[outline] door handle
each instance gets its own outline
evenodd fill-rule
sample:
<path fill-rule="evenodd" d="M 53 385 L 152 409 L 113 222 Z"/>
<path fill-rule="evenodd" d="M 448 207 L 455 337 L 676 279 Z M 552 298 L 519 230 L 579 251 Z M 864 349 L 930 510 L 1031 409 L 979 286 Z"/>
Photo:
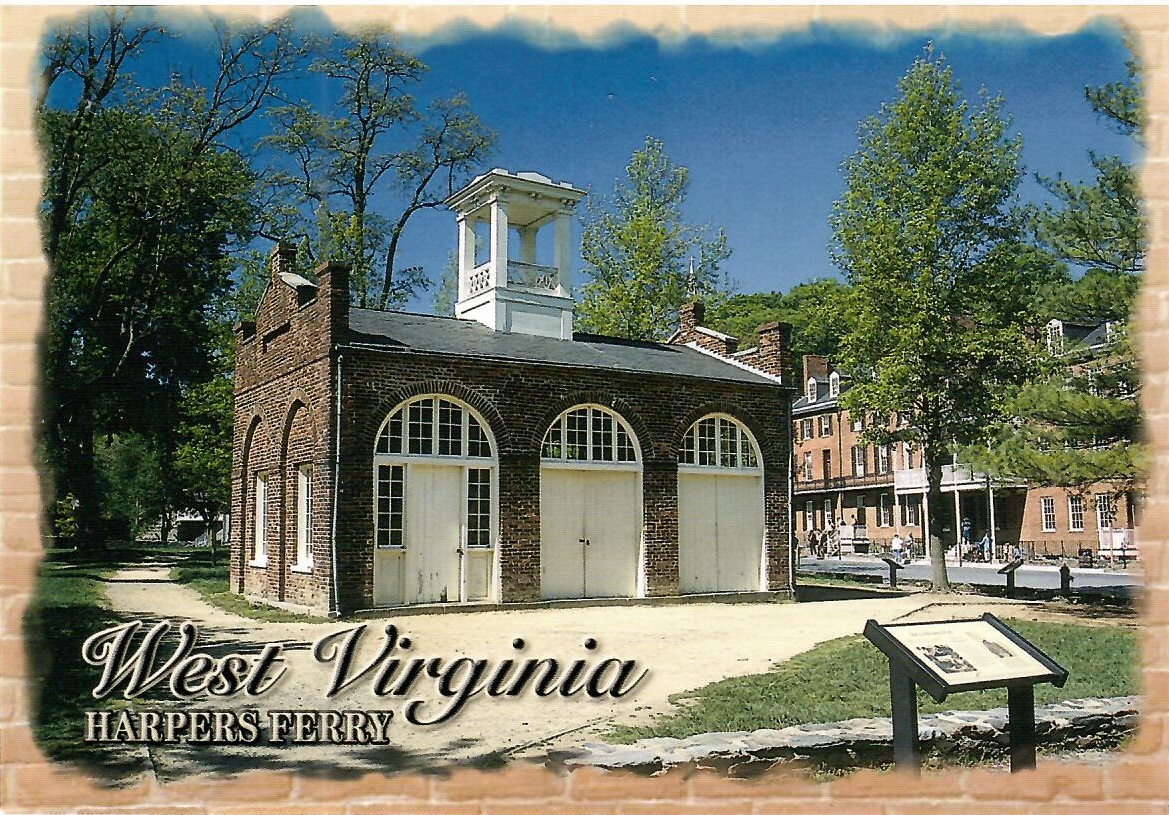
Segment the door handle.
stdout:
<path fill-rule="evenodd" d="M 578 542 L 582 544 L 587 544 L 587 540 L 583 537 L 578 539 Z"/>

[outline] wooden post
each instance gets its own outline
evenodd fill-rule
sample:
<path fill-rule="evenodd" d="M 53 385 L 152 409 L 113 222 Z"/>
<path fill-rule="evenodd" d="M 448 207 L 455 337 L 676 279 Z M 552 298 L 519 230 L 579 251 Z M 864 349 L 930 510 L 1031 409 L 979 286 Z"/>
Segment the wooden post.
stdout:
<path fill-rule="evenodd" d="M 917 750 L 918 734 L 918 726 L 916 688 L 914 681 L 904 667 L 894 661 L 890 661 L 890 691 L 892 719 L 894 758 L 897 769 L 920 775 L 920 761 Z"/>
<path fill-rule="evenodd" d="M 1012 773 L 1034 768 L 1036 764 L 1036 738 L 1034 700 L 1034 687 L 1030 685 L 1008 686 L 1008 705 L 1009 717 L 1008 724 L 1010 743 L 1010 769 Z M 896 739 L 896 728 L 893 737 Z"/>

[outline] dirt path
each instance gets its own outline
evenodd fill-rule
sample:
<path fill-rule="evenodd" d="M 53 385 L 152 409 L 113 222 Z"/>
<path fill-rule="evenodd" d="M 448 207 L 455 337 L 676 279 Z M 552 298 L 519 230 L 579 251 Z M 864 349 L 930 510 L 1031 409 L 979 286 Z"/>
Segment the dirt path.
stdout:
<path fill-rule="evenodd" d="M 255 654 L 263 643 L 284 643 L 285 675 L 263 696 L 198 702 L 199 707 L 276 709 L 394 710 L 389 746 L 157 746 L 150 749 L 151 762 L 161 779 L 212 769 L 218 772 L 280 766 L 330 773 L 356 773 L 469 762 L 489 765 L 510 758 L 539 758 L 549 751 L 592 740 L 612 722 L 635 723 L 672 708 L 667 697 L 726 677 L 761 672 L 823 641 L 859 632 L 870 617 L 884 622 L 977 616 L 989 608 L 1001 613 L 1022 613 L 1020 604 L 983 598 L 918 594 L 893 598 L 807 603 L 710 603 L 677 605 L 569 608 L 427 615 L 326 623 L 270 623 L 242 618 L 205 603 L 195 591 L 167 580 L 164 566 L 119 571 L 105 587 L 114 610 L 146 620 L 193 620 L 200 628 L 199 649 L 219 656 L 231 652 Z M 402 717 L 408 699 L 374 695 L 368 680 L 329 700 L 324 694 L 335 666 L 314 661 L 311 644 L 329 634 L 368 624 L 354 666 L 364 666 L 378 651 L 384 626 L 392 622 L 414 642 L 407 656 L 488 659 L 493 665 L 506 658 L 554 658 L 564 665 L 581 658 L 594 665 L 609 657 L 634 661 L 649 672 L 631 695 L 621 699 L 524 695 L 514 698 L 475 696 L 452 720 L 436 725 L 412 725 Z M 423 711 L 435 711 L 450 703 L 435 692 L 435 680 L 423 677 L 408 698 L 430 699 Z M 522 651 L 512 647 L 517 637 L 526 641 Z M 584 647 L 589 638 L 598 641 L 594 651 Z"/>

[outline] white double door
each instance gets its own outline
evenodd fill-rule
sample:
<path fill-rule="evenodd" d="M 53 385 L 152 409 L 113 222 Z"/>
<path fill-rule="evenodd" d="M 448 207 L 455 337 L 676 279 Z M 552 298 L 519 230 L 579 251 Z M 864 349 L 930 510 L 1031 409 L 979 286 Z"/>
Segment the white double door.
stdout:
<path fill-rule="evenodd" d="M 680 471 L 678 476 L 679 508 L 679 566 L 680 592 L 685 594 L 760 590 L 762 584 L 761 571 L 763 551 L 764 505 L 761 475 L 718 474 Z"/>
<path fill-rule="evenodd" d="M 546 599 L 630 597 L 636 594 L 642 522 L 640 475 L 636 470 L 612 469 L 571 469 L 544 466 L 541 471 L 541 596 Z"/>
<path fill-rule="evenodd" d="M 465 517 L 465 502 L 464 495 L 466 472 L 464 467 L 411 462 L 407 470 L 406 501 L 406 545 L 403 569 L 405 603 L 458 602 L 461 598 L 461 563 Z"/>

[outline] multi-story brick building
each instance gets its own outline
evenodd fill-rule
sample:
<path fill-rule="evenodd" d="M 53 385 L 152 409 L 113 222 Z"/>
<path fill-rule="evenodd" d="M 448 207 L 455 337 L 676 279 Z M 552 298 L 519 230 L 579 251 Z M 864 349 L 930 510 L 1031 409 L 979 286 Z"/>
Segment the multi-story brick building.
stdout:
<path fill-rule="evenodd" d="M 1030 487 L 1022 482 L 992 479 L 957 460 L 943 467 L 942 506 L 930 508 L 921 450 L 904 442 L 880 447 L 864 443 L 865 416 L 855 417 L 840 406 L 839 397 L 849 389 L 849 381 L 822 356 L 803 357 L 803 393 L 793 406 L 795 530 L 803 543 L 809 532 L 837 528 L 843 552 L 886 549 L 894 534 L 914 538 L 921 556 L 925 517 L 932 511 L 938 515 L 943 540 L 949 548 L 961 540 L 963 523 L 968 521 L 970 538 L 977 542 L 990 529 L 997 559 L 1008 557 L 1016 544 L 1029 557 L 1075 557 L 1083 548 L 1108 557 L 1135 557 L 1133 501 L 1107 484 L 1098 484 L 1083 492 L 1053 487 Z M 1090 352 L 1101 349 L 1108 327 L 1076 326 L 1052 321 L 1047 332 L 1055 352 L 1073 343 Z"/>
<path fill-rule="evenodd" d="M 738 353 L 735 339 L 703 327 L 700 304 L 683 309 L 680 329 L 667 343 L 635 342 L 574 332 L 568 276 L 570 212 L 584 193 L 536 174 L 493 171 L 480 177 L 448 201 L 459 221 L 459 297 L 454 318 L 350 308 L 346 267 L 321 266 L 316 283 L 292 273 L 292 250 L 278 246 L 254 322 L 238 327 L 233 477 L 231 588 L 260 600 L 334 612 L 429 603 L 505 603 L 574 598 L 758 592 L 790 594 L 792 586 L 789 521 L 791 386 L 787 324 L 760 327 L 758 348 Z M 549 225 L 551 242 L 536 234 Z M 519 258 L 508 251 L 516 237 Z"/>

